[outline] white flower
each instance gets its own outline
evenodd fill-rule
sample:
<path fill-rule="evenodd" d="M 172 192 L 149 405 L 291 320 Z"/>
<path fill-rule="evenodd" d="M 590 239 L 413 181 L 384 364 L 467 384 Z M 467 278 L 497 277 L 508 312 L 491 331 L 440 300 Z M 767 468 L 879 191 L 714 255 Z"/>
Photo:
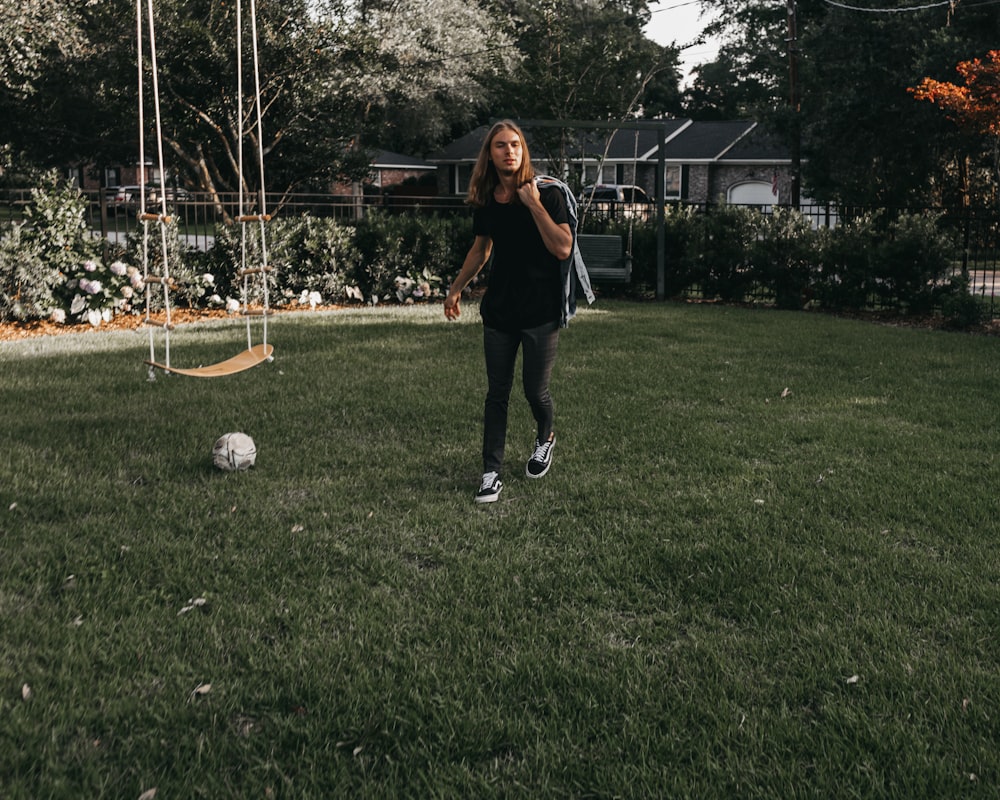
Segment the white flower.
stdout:
<path fill-rule="evenodd" d="M 83 269 L 87 272 L 92 272 L 96 271 L 97 267 L 96 263 L 92 260 L 88 260 L 83 263 Z"/>
<path fill-rule="evenodd" d="M 93 295 L 100 293 L 102 291 L 103 287 L 100 281 L 88 281 L 84 279 L 80 283 L 80 288 L 88 294 Z"/>
<path fill-rule="evenodd" d="M 314 309 L 320 304 L 322 303 L 322 297 L 319 292 L 313 291 L 308 294 L 308 301 L 311 308 Z"/>
<path fill-rule="evenodd" d="M 231 314 L 236 313 L 240 310 L 240 303 L 235 299 L 231 298 L 227 298 L 226 303 L 226 311 Z"/>
<path fill-rule="evenodd" d="M 142 290 L 144 287 L 144 279 L 142 275 L 137 271 L 130 274 L 130 283 L 132 287 L 136 290 Z"/>
<path fill-rule="evenodd" d="M 109 268 L 112 274 L 116 276 L 124 276 L 127 271 L 127 267 L 122 261 L 116 261 L 111 264 Z"/>
<path fill-rule="evenodd" d="M 131 286 L 122 286 L 120 290 L 121 295 L 126 299 L 130 299 L 134 296 L 134 291 Z"/>
<path fill-rule="evenodd" d="M 62 309 L 56 309 L 51 313 L 50 318 L 53 323 L 60 324 L 64 324 L 66 320 L 66 312 Z"/>
<path fill-rule="evenodd" d="M 223 301 L 221 297 L 217 294 L 212 294 L 209 299 L 209 302 L 214 305 L 222 305 Z"/>
<path fill-rule="evenodd" d="M 100 311 L 95 309 L 92 309 L 87 312 L 87 322 L 93 327 L 99 327 L 102 320 L 102 315 Z"/>
<path fill-rule="evenodd" d="M 214 276 L 210 273 L 204 273 L 201 277 L 202 282 L 207 285 L 211 286 L 215 284 Z"/>

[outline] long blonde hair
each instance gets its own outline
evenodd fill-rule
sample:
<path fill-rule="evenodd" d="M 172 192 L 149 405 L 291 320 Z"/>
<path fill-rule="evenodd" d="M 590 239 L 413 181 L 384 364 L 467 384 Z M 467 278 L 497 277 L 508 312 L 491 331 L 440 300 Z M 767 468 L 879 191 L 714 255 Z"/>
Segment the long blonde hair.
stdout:
<path fill-rule="evenodd" d="M 501 181 L 491 158 L 491 145 L 495 136 L 504 130 L 509 130 L 518 136 L 521 143 L 522 161 L 516 176 L 516 185 L 520 186 L 534 178 L 535 174 L 524 133 L 517 124 L 510 120 L 500 120 L 491 127 L 481 146 L 470 181 L 466 202 L 475 207 L 484 207 Z M 517 195 L 513 197 L 516 202 Z"/>

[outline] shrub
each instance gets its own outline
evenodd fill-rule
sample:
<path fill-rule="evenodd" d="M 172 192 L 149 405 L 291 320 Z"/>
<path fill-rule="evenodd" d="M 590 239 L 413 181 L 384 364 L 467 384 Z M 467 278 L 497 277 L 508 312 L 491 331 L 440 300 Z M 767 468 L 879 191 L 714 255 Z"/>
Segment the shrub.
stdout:
<path fill-rule="evenodd" d="M 795 210 L 787 208 L 775 208 L 771 215 L 764 216 L 758 229 L 758 236 L 751 246 L 751 260 L 754 278 L 774 294 L 776 306 L 785 309 L 801 309 L 811 297 L 815 255 L 815 236 L 808 218 Z"/>
<path fill-rule="evenodd" d="M 47 317 L 56 309 L 57 303 L 52 291 L 62 278 L 57 267 L 47 265 L 31 236 L 25 233 L 25 223 L 15 223 L 0 239 L 0 321 L 23 321 Z"/>
<path fill-rule="evenodd" d="M 300 216 L 276 219 L 267 226 L 268 262 L 274 269 L 271 278 L 276 297 L 272 302 L 278 305 L 303 302 L 313 305 L 342 302 L 346 299 L 346 291 L 353 283 L 360 259 L 355 238 L 354 228 L 327 217 L 316 217 L 306 214 Z M 233 274 L 240 262 L 239 231 L 234 229 L 229 236 L 233 243 L 229 249 Z M 254 261 L 260 261 L 259 250 L 260 229 L 257 225 L 247 230 L 252 243 L 252 257 Z M 242 287 L 236 287 L 237 295 Z"/>
<path fill-rule="evenodd" d="M 939 224 L 942 214 L 926 212 L 915 214 L 903 213 L 888 225 L 887 234 L 876 249 L 874 257 L 874 291 L 883 305 L 904 310 L 910 313 L 928 313 L 933 309 L 942 283 L 950 269 L 949 255 L 954 248 L 949 236 L 941 231 Z"/>
<path fill-rule="evenodd" d="M 168 270 L 171 281 L 171 304 L 189 308 L 198 308 L 209 304 L 208 299 L 216 290 L 216 279 L 211 257 L 185 245 L 180 236 L 176 220 L 172 218 L 164 228 L 165 234 Z M 141 223 L 138 228 L 129 233 L 122 259 L 127 265 L 127 270 L 137 294 L 132 300 L 133 311 L 145 308 L 146 298 L 142 279 L 148 270 L 149 275 L 160 276 L 164 274 L 163 242 L 158 222 Z M 164 307 L 164 293 L 160 285 L 150 285 L 149 300 L 150 311 L 158 311 Z"/>
<path fill-rule="evenodd" d="M 822 307 L 837 310 L 859 310 L 867 306 L 873 277 L 872 258 L 879 240 L 877 229 L 877 215 L 868 214 L 844 222 L 836 228 L 819 230 L 816 242 L 818 265 L 815 276 L 815 296 Z"/>
<path fill-rule="evenodd" d="M 53 171 L 41 176 L 39 187 L 33 188 L 24 223 L 13 226 L 0 241 L 0 312 L 5 319 L 26 320 L 52 318 L 58 321 L 100 323 L 111 319 L 114 314 L 130 311 L 133 290 L 127 265 L 118 259 L 106 264 L 99 258 L 99 244 L 90 234 L 88 219 L 88 201 L 80 192 Z"/>
<path fill-rule="evenodd" d="M 942 315 L 948 327 L 959 330 L 966 330 L 980 326 L 990 319 L 990 300 L 973 295 L 969 290 L 969 282 L 967 278 L 959 278 L 953 280 L 941 294 L 940 301 Z"/>
<path fill-rule="evenodd" d="M 697 245 L 698 237 L 700 232 L 696 207 L 689 205 L 677 205 L 666 209 L 664 220 L 665 226 L 665 296 L 679 295 L 690 287 L 695 277 L 691 271 L 692 260 L 689 255 Z M 653 269 L 655 270 L 655 230 L 651 230 L 654 246 L 652 252 Z M 655 286 L 655 275 L 651 285 Z"/>
<path fill-rule="evenodd" d="M 304 302 L 312 305 L 341 302 L 347 299 L 347 289 L 353 285 L 360 260 L 354 228 L 332 219 L 304 216 L 275 220 L 268 226 L 269 260 L 275 271 L 274 276 L 281 302 Z"/>
<path fill-rule="evenodd" d="M 274 307 L 299 303 L 320 304 L 342 301 L 357 265 L 357 255 L 352 228 L 327 218 L 305 215 L 276 219 L 265 225 L 266 261 L 271 270 L 267 275 L 268 303 Z M 259 223 L 247 223 L 246 228 L 246 249 L 244 254 L 243 231 L 239 225 L 217 225 L 215 243 L 202 262 L 215 278 L 215 290 L 209 299 L 210 304 L 224 303 L 231 306 L 244 300 L 244 284 L 238 273 L 242 266 L 255 267 L 264 262 L 262 254 L 261 229 Z M 263 282 L 251 276 L 246 285 L 248 294 L 245 299 L 250 305 L 263 303 Z"/>
<path fill-rule="evenodd" d="M 725 301 L 743 301 L 753 284 L 750 254 L 762 226 L 762 215 L 754 209 L 723 204 L 706 213 L 695 216 L 695 235 L 682 263 L 694 284 L 700 284 L 704 298 L 719 298 Z"/>
<path fill-rule="evenodd" d="M 446 279 L 460 268 L 464 253 L 472 241 L 470 222 L 464 218 L 452 219 L 435 216 L 395 215 L 374 211 L 357 224 L 357 242 L 363 260 L 357 274 L 360 292 L 375 302 L 388 299 L 424 299 L 440 296 L 445 288 Z M 467 232 L 467 239 L 459 241 L 458 232 Z"/>

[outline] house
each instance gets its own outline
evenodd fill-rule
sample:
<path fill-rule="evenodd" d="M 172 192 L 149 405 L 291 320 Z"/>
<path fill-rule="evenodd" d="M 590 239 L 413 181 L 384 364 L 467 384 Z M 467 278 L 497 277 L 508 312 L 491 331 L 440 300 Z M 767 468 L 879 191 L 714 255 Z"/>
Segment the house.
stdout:
<path fill-rule="evenodd" d="M 370 164 L 369 178 L 363 183 L 366 191 L 384 194 L 388 193 L 409 197 L 428 197 L 438 193 L 434 176 L 437 169 L 436 165 L 418 158 L 380 150 L 375 153 Z M 144 170 L 137 163 L 129 166 L 118 165 L 99 168 L 92 164 L 75 164 L 65 170 L 67 177 L 79 188 L 86 190 L 139 184 L 141 171 L 146 184 L 155 185 L 159 180 L 159 170 L 148 160 Z M 352 183 L 335 183 L 330 192 L 335 195 L 352 196 Z"/>
<path fill-rule="evenodd" d="M 143 182 L 152 186 L 159 182 L 160 171 L 152 162 L 147 160 L 144 167 L 137 162 L 130 165 L 112 165 L 99 167 L 92 163 L 78 162 L 65 169 L 65 175 L 72 185 L 84 191 L 93 191 L 125 185 L 139 185 L 141 176 Z M 170 182 L 170 174 L 165 177 Z"/>
<path fill-rule="evenodd" d="M 747 120 L 700 122 L 687 119 L 667 119 L 659 130 L 644 121 L 642 129 L 621 128 L 610 133 L 600 129 L 581 130 L 574 139 L 559 141 L 565 167 L 562 171 L 552 165 L 558 160 L 547 158 L 540 143 L 540 132 L 526 127 L 524 132 L 538 171 L 558 172 L 572 185 L 584 186 L 594 183 L 636 184 L 655 197 L 660 129 L 664 137 L 664 195 L 666 199 L 698 203 L 724 201 L 742 204 L 775 205 L 788 198 L 792 177 L 790 156 L 787 150 L 755 122 Z M 448 145 L 427 159 L 438 166 L 438 191 L 442 196 L 465 194 L 480 146 L 489 128 L 482 126 Z"/>
<path fill-rule="evenodd" d="M 437 165 L 418 158 L 379 149 L 374 155 L 370 164 L 369 178 L 362 183 L 366 192 L 401 195 L 409 197 L 434 195 L 438 192 L 435 177 Z M 342 182 L 334 185 L 331 190 L 332 194 L 340 196 L 351 196 L 353 192 L 353 184 L 349 182 Z"/>

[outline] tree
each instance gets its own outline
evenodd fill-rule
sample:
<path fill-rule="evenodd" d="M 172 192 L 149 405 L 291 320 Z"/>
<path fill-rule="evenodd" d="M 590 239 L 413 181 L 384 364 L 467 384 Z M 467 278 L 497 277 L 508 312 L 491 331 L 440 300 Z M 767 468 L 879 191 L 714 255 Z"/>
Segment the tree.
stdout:
<path fill-rule="evenodd" d="M 747 110 L 784 137 L 791 148 L 797 137 L 801 144 L 804 191 L 814 199 L 849 204 L 921 204 L 941 188 L 935 183 L 942 161 L 950 158 L 958 139 L 938 120 L 918 109 L 905 89 L 924 76 L 959 60 L 948 55 L 965 51 L 979 42 L 984 50 L 1000 36 L 1000 19 L 991 8 L 979 5 L 927 6 L 892 0 L 867 8 L 845 3 L 833 4 L 819 0 L 788 0 L 783 4 L 768 0 L 711 0 L 714 21 L 707 30 L 723 39 L 719 57 L 729 60 L 734 78 L 731 88 L 719 80 L 714 85 L 721 98 L 712 100 L 716 106 L 733 108 L 748 98 Z M 795 87 L 790 80 L 793 57 L 797 69 Z M 790 36 L 789 15 L 795 16 L 795 36 Z M 741 102 L 726 102 L 725 94 L 734 92 Z M 793 109 L 793 88 L 799 101 Z"/>
<path fill-rule="evenodd" d="M 519 67 L 500 79 L 490 115 L 534 119 L 615 121 L 639 117 L 653 117 L 680 112 L 678 52 L 675 47 L 662 47 L 646 38 L 642 30 L 650 15 L 645 0 L 560 0 L 493 2 L 494 13 L 508 18 L 518 50 L 524 55 Z M 562 129 L 541 129 L 534 131 L 534 145 L 552 165 L 566 162 L 570 142 L 578 135 Z"/>
<path fill-rule="evenodd" d="M 648 19 L 647 3 L 636 0 L 616 0 L 610 3 L 591 0 L 517 0 L 495 4 L 495 13 L 509 16 L 517 46 L 524 57 L 518 69 L 505 76 L 497 100 L 501 107 L 494 113 L 526 118 L 613 120 L 641 108 L 648 117 L 679 109 L 677 49 L 663 48 L 644 37 L 642 29 Z M 652 84 L 658 89 L 655 95 L 645 93 Z M 662 74 L 666 80 L 652 82 L 654 77 Z M 672 94 L 663 90 L 665 86 L 672 87 Z"/>
<path fill-rule="evenodd" d="M 408 149 L 431 149 L 457 120 L 470 120 L 490 97 L 485 85 L 493 74 L 511 69 L 518 54 L 501 30 L 477 5 L 451 0 L 380 2 L 376 0 L 258 0 L 257 7 L 268 189 L 326 189 L 334 178 L 365 176 L 370 161 L 364 147 L 398 146 Z M 5 97 L 0 118 L 0 142 L 8 141 L 37 164 L 64 166 L 72 162 L 134 163 L 138 153 L 135 6 L 127 0 L 80 2 L 66 7 L 88 44 L 86 51 L 51 52 L 40 64 L 33 96 Z M 238 113 L 250 122 L 255 116 L 253 90 L 247 78 L 244 108 L 236 109 L 235 3 L 206 0 L 157 0 L 154 6 L 164 138 L 170 170 L 204 191 L 227 192 L 237 189 Z M 146 152 L 155 153 L 152 111 L 147 105 Z M 244 42 L 249 43 L 249 13 L 244 11 Z M 149 75 L 149 49 L 145 46 L 144 66 Z"/>
<path fill-rule="evenodd" d="M 7 106 L 14 113 L 0 115 L 0 141 L 10 142 L 36 164 L 62 167 L 82 160 L 99 164 L 135 164 L 138 153 L 137 63 L 135 5 L 125 0 L 97 3 L 81 3 L 74 21 L 90 42 L 84 53 L 51 53 L 37 79 L 35 92 Z M 237 187 L 235 5 L 207 0 L 158 0 L 154 5 L 163 127 L 169 169 L 190 184 L 207 191 L 234 191 Z M 279 188 L 290 188 L 305 176 L 327 173 L 337 164 L 335 143 L 339 132 L 336 98 L 323 93 L 324 55 L 315 41 L 316 31 L 308 17 L 306 0 L 281 3 L 265 0 L 257 5 L 263 80 L 262 92 L 269 174 Z M 155 132 L 151 107 L 149 48 L 145 42 L 143 65 L 147 103 L 144 136 L 147 154 L 155 153 Z M 244 118 L 253 118 L 253 92 L 248 80 Z M 329 130 L 329 136 L 316 137 L 316 130 Z"/>
<path fill-rule="evenodd" d="M 0 50 L 0 89 L 22 96 L 35 91 L 34 81 L 44 69 L 46 57 L 53 52 L 68 55 L 82 52 L 87 41 L 78 25 L 75 4 L 64 0 L 19 0 L 0 4 L 0 41 L 4 42 Z"/>
<path fill-rule="evenodd" d="M 926 100 L 946 111 L 949 118 L 961 128 L 976 136 L 986 137 L 989 142 L 994 183 L 993 189 L 995 202 L 997 188 L 1000 184 L 1000 50 L 989 50 L 984 60 L 977 58 L 957 63 L 956 69 L 965 82 L 961 85 L 925 77 L 918 84 L 908 90 L 918 100 Z"/>
<path fill-rule="evenodd" d="M 521 57 L 501 23 L 489 15 L 479 3 L 462 0 L 360 0 L 356 3 L 324 2 L 313 6 L 327 34 L 325 46 L 335 56 L 331 63 L 337 93 L 352 110 L 357 144 L 366 142 L 421 154 L 438 146 L 454 125 L 468 124 L 489 105 L 491 83 L 514 68 Z"/>
<path fill-rule="evenodd" d="M 268 190 L 326 189 L 334 178 L 364 178 L 369 162 L 367 148 L 390 148 L 420 155 L 492 115 L 609 119 L 679 112 L 677 52 L 647 40 L 641 30 L 648 17 L 645 0 L 547 0 L 542 4 L 518 0 L 516 8 L 486 0 L 257 0 L 267 180 Z M 70 163 L 132 164 L 138 157 L 136 11 L 130 0 L 24 0 L 25 8 L 55 8 L 80 41 L 79 48 L 51 48 L 34 60 L 33 93 L 0 93 L 0 143 L 8 142 L 38 165 L 64 167 Z M 243 108 L 237 110 L 235 60 L 235 0 L 158 0 L 154 4 L 164 139 L 169 169 L 191 187 L 221 194 L 238 187 L 238 117 L 253 121 L 257 109 L 248 83 Z M 147 155 L 155 152 L 153 117 L 147 106 L 145 137 Z M 144 44 L 144 68 L 149 75 L 149 53 Z"/>
<path fill-rule="evenodd" d="M 734 61 L 731 55 L 727 53 L 718 55 L 717 60 L 694 67 L 692 71 L 693 79 L 690 85 L 684 92 L 684 110 L 686 115 L 700 121 L 713 120 L 728 120 L 753 117 L 761 107 L 770 107 L 771 92 L 758 76 L 744 73 Z"/>
<path fill-rule="evenodd" d="M 60 0 L 20 0 L 0 4 L 0 108 L 0 152 L 4 153 L 0 165 L 0 173 L 11 164 L 13 138 L 4 134 L 13 127 L 26 122 L 23 114 L 16 111 L 18 107 L 37 93 L 37 82 L 53 60 L 76 56 L 86 51 L 87 39 L 78 24 L 77 3 Z"/>

